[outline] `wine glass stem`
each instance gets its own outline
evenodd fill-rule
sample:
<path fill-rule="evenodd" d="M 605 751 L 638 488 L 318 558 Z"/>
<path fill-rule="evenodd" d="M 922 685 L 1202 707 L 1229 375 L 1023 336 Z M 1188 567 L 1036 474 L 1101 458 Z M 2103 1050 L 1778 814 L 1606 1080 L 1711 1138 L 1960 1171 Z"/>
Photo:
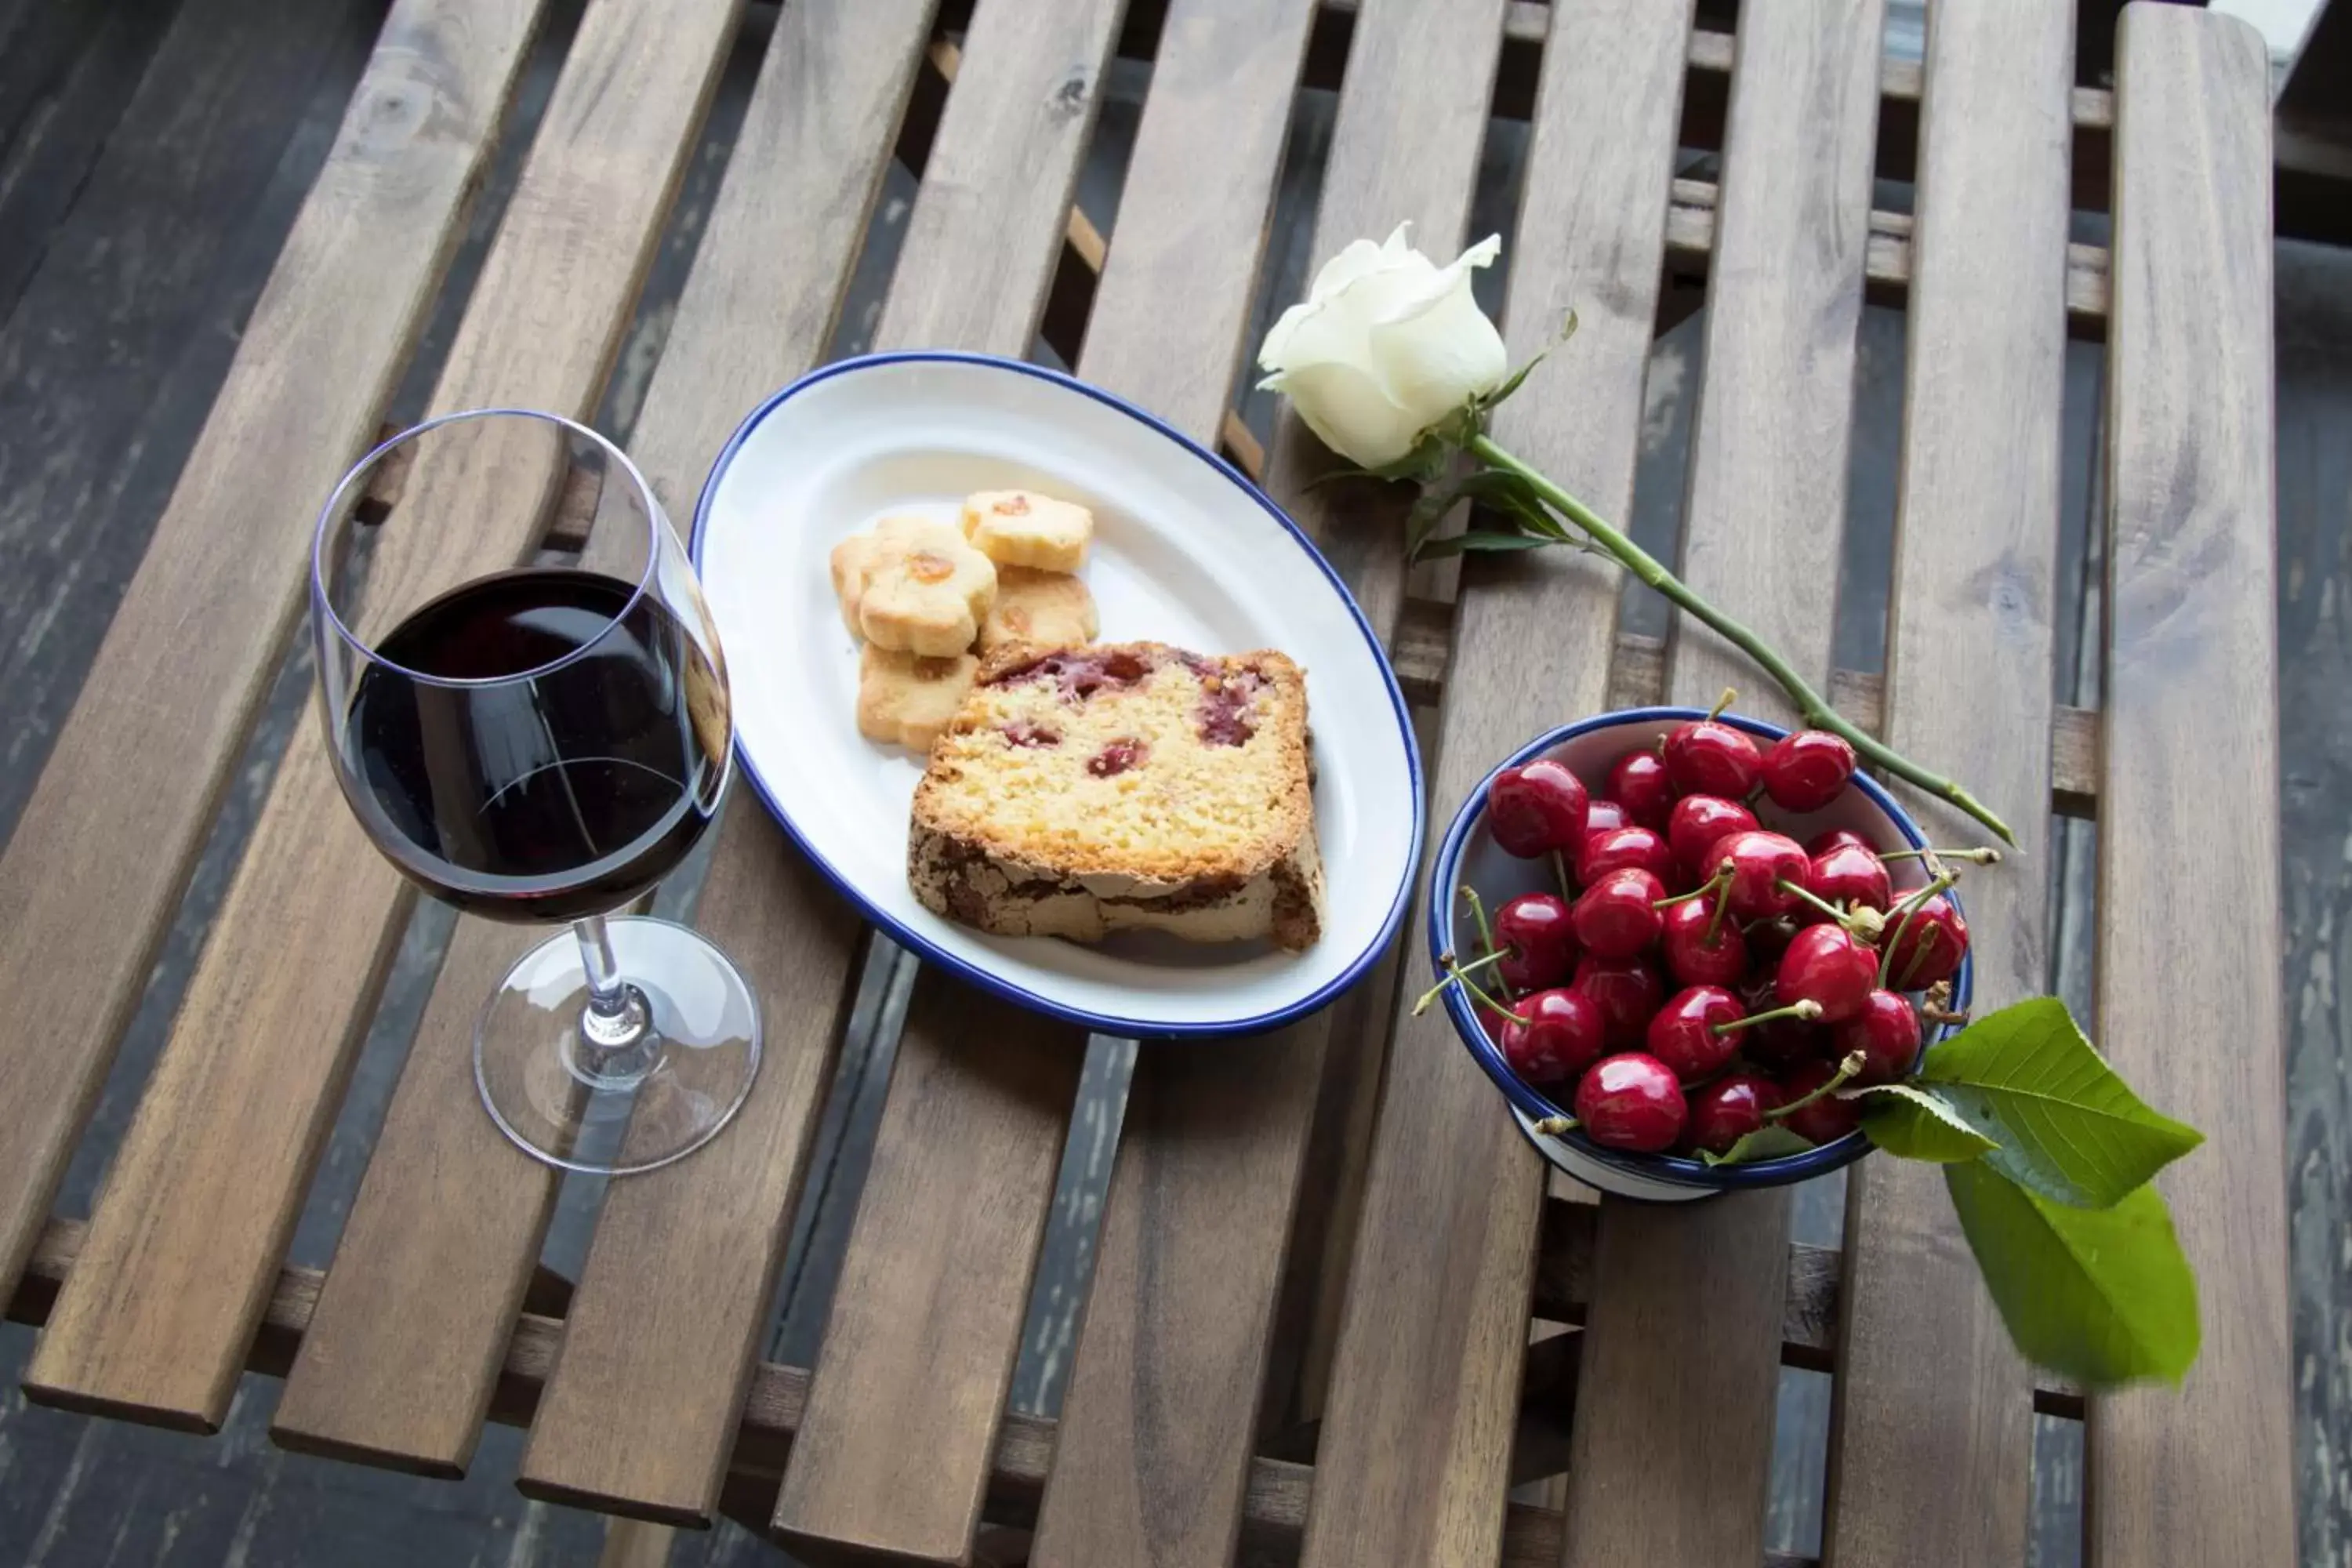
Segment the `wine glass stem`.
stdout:
<path fill-rule="evenodd" d="M 654 1037 L 645 995 L 622 977 L 604 917 L 600 915 L 585 917 L 573 922 L 590 993 L 581 1021 L 581 1038 L 590 1049 L 578 1065 L 599 1079 L 635 1081 L 649 1067 Z"/>

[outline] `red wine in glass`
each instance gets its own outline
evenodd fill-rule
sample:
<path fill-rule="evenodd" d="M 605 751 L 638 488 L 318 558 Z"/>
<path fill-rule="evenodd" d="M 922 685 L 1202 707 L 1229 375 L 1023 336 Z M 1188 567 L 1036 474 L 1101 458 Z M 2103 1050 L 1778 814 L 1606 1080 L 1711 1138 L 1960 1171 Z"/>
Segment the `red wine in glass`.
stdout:
<path fill-rule="evenodd" d="M 430 893 L 469 912 L 500 920 L 567 921 L 612 910 L 653 886 L 678 864 L 711 822 L 725 763 L 696 731 L 688 683 L 709 679 L 680 622 L 651 595 L 632 602 L 635 584 L 574 567 L 515 570 L 470 583 L 415 610 L 375 646 L 381 658 L 359 676 L 343 736 L 352 754 L 342 773 L 353 805 L 381 849 Z"/>
<path fill-rule="evenodd" d="M 707 938 L 677 923 L 625 911 L 685 859 L 715 818 L 729 778 L 732 732 L 725 660 L 691 562 L 644 475 L 609 441 L 572 419 L 527 410 L 490 409 L 440 416 L 394 437 L 360 460 L 327 501 L 313 546 L 311 622 L 330 758 L 344 796 L 376 848 L 426 893 L 469 914 L 556 928 L 514 964 L 486 1002 L 475 1028 L 473 1068 L 482 1103 L 502 1132 L 535 1158 L 572 1169 L 619 1175 L 682 1158 L 719 1132 L 747 1096 L 761 1056 L 757 1003 L 739 970 Z M 500 550 L 520 553 L 553 514 L 558 496 L 588 500 L 590 542 L 580 563 L 494 570 Z"/>

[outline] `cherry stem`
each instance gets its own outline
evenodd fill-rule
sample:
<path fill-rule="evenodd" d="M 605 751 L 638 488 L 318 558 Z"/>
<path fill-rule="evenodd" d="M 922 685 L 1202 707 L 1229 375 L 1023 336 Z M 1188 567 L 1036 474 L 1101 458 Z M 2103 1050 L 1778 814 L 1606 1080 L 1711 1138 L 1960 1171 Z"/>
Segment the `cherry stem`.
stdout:
<path fill-rule="evenodd" d="M 1413 1016 L 1421 1016 L 1447 987 L 1479 969 L 1499 963 L 1507 953 L 1504 951 L 1492 952 L 1466 965 L 1457 965 L 1449 953 L 1444 962 L 1446 976 L 1421 995 L 1412 1010 Z"/>
<path fill-rule="evenodd" d="M 1448 981 L 1457 983 L 1479 1003 L 1501 1016 L 1524 1026 L 1531 1020 L 1496 999 L 1468 976 L 1467 972 L 1457 968 L 1450 973 Z"/>
<path fill-rule="evenodd" d="M 1867 1060 L 1862 1052 L 1856 1051 L 1844 1058 L 1832 1076 L 1812 1090 L 1792 1101 L 1764 1112 L 1765 1121 L 1778 1122 L 1791 1113 L 1833 1093 L 1862 1070 Z"/>
<path fill-rule="evenodd" d="M 1883 862 L 1924 858 L 1932 865 L 1938 860 L 1956 860 L 1984 866 L 1998 864 L 2003 859 L 2000 851 L 1991 846 L 1958 849 L 1938 847 L 1909 848 L 1883 853 L 1878 857 Z"/>
<path fill-rule="evenodd" d="M 1624 565 L 1633 574 L 1739 647 L 1781 686 L 1795 704 L 1804 725 L 1839 734 L 1864 758 L 1962 810 L 2012 846 L 2017 842 L 2010 826 L 1958 783 L 1910 761 L 1838 714 L 1824 697 L 1749 627 L 1713 606 L 1636 543 L 1568 492 L 1483 433 L 1465 443 L 1464 450 L 1489 466 L 1518 476 L 1544 501 Z"/>
<path fill-rule="evenodd" d="M 1699 945 L 1704 950 L 1712 951 L 1717 946 L 1718 935 L 1725 921 L 1728 903 L 1722 897 L 1717 897 L 1707 927 Z"/>
<path fill-rule="evenodd" d="M 1728 877 L 1727 867 L 1719 870 L 1706 882 L 1685 893 L 1653 900 L 1653 908 L 1659 910 L 1719 891 Z"/>
<path fill-rule="evenodd" d="M 1475 888 L 1464 883 L 1459 889 L 1460 896 L 1468 902 L 1475 922 L 1479 931 L 1483 949 L 1489 955 L 1499 952 L 1483 902 Z M 1497 985 L 1507 998 L 1511 997 L 1511 989 L 1507 980 L 1497 974 Z"/>
<path fill-rule="evenodd" d="M 1557 848 L 1550 850 L 1550 856 L 1563 900 L 1573 902 L 1574 893 L 1562 852 Z"/>
<path fill-rule="evenodd" d="M 1820 1018 L 1822 1009 L 1819 1002 L 1810 999 L 1801 999 L 1784 1006 L 1711 1026 L 1713 1034 L 1720 1035 L 1746 1028 L 1752 1026 L 1786 1017 L 1792 1017 L 1810 1022 Z"/>
<path fill-rule="evenodd" d="M 1727 687 L 1706 716 L 1708 721 L 1712 721 L 1719 718 L 1731 705 L 1737 697 L 1737 689 Z"/>
<path fill-rule="evenodd" d="M 1580 1123 L 1573 1117 L 1558 1115 L 1540 1119 L 1534 1122 L 1533 1129 L 1539 1135 L 1557 1137 L 1575 1129 Z"/>
<path fill-rule="evenodd" d="M 1807 889 L 1785 878 L 1776 879 L 1776 889 L 1793 895 L 1802 901 L 1842 925 L 1849 925 L 1849 915 L 1848 911 L 1813 894 Z"/>
<path fill-rule="evenodd" d="M 1958 879 L 1957 874 L 1948 871 L 1903 901 L 1892 918 L 1892 932 L 1885 945 L 1877 979 L 1879 989 L 1887 989 L 1894 956 L 1900 950 L 1902 940 L 1917 912 L 1930 898 L 1953 885 Z M 1906 965 L 1903 978 L 1907 981 L 1920 956 L 1915 952 Z"/>

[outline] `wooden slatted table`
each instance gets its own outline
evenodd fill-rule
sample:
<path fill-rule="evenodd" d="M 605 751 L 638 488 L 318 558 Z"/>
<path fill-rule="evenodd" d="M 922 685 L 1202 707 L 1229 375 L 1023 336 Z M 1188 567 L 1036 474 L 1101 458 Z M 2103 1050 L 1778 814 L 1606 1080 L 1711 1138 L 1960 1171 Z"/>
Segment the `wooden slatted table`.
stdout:
<path fill-rule="evenodd" d="M 0 1298 L 43 1327 L 26 1391 L 47 1404 L 215 1430 L 252 1366 L 285 1379 L 272 1433 L 286 1447 L 431 1474 L 467 1465 L 486 1420 L 528 1424 L 520 1484 L 534 1495 L 677 1525 L 727 1513 L 814 1562 L 965 1563 L 985 1524 L 1040 1564 L 1722 1563 L 1764 1561 L 1774 1396 L 1784 1366 L 1835 1376 L 1824 1542 L 1839 1564 L 2021 1562 L 2036 1414 L 2088 1422 L 2087 1542 L 2105 1568 L 2282 1562 L 2293 1547 L 2279 1014 L 2268 151 L 2265 58 L 2242 25 L 2185 7 L 2131 7 L 2112 91 L 2074 85 L 2072 0 L 1936 0 L 1924 66 L 1881 57 L 1883 0 L 1746 0 L 1735 34 L 1697 19 L 1693 0 L 790 0 L 767 26 L 761 69 L 636 424 L 632 447 L 675 515 L 685 516 L 718 445 L 761 395 L 823 359 L 889 160 L 919 174 L 877 338 L 1024 354 L 1042 330 L 1083 375 L 1214 440 L 1325 546 L 1388 641 L 1433 750 L 1432 812 L 1449 813 L 1494 757 L 1553 721 L 1633 699 L 1707 697 L 1739 669 L 1708 634 L 1620 635 L 1618 573 L 1565 552 L 1407 574 L 1398 500 L 1314 485 L 1325 458 L 1286 416 L 1264 454 L 1230 406 L 1295 105 L 1304 84 L 1336 91 L 1314 254 L 1408 218 L 1431 251 L 1465 237 L 1492 115 L 1530 121 L 1514 230 L 1505 329 L 1517 354 L 1572 306 L 1582 333 L 1541 392 L 1511 404 L 1501 435 L 1606 513 L 1630 515 L 1645 384 L 1666 279 L 1704 276 L 1709 310 L 1679 550 L 1684 570 L 1898 744 L 1953 765 L 2011 811 L 2027 872 L 1977 882 L 1977 958 L 1985 1002 L 2041 991 L 2049 967 L 2044 878 L 2053 814 L 2097 816 L 2099 1030 L 2131 1078 L 2211 1135 L 2166 1172 L 2182 1241 L 2203 1275 L 2204 1356 L 2180 1391 L 2088 1399 L 2036 1374 L 2009 1349 L 1930 1177 L 1888 1161 L 1858 1167 L 1838 1248 L 1792 1245 L 1785 1193 L 1724 1198 L 1679 1212 L 1618 1204 L 1548 1183 L 1439 1015 L 1400 1008 L 1394 955 L 1353 994 L 1274 1037 L 1213 1046 L 1143 1045 L 1108 1184 L 1087 1311 L 1057 1421 L 1006 1411 L 1007 1392 L 1086 1043 L 928 971 L 917 982 L 816 1364 L 762 1361 L 760 1350 L 803 1172 L 869 950 L 854 915 L 740 796 L 719 833 L 698 921 L 740 958 L 761 994 L 768 1062 L 738 1121 L 684 1163 L 614 1184 L 575 1290 L 529 1297 L 555 1175 L 510 1148 L 475 1103 L 466 1045 L 475 1005 L 522 939 L 462 922 L 331 1268 L 284 1264 L 292 1228 L 413 899 L 352 825 L 317 736 L 296 738 L 94 1214 L 56 1217 L 49 1205 L 300 606 L 312 509 L 373 433 L 442 282 L 543 0 L 399 0 L 234 367 L 0 867 Z M 740 0 L 591 0 L 432 397 L 435 408 L 517 401 L 587 416 L 605 385 L 716 82 L 745 21 Z M 1864 299 L 1909 312 L 1888 668 L 1883 679 L 1831 671 L 1859 321 Z M 2053 702 L 2063 351 L 2069 336 L 2104 338 L 2106 707 Z M 1121 50 L 1151 59 L 1126 184 L 1107 235 L 1071 197 L 1108 68 Z M 451 582 L 586 536 L 479 538 L 465 555 L 374 565 Z M 1874 174 L 1915 179 L 1907 213 L 1874 210 Z M 1719 154 L 1713 181 L 1682 176 L 1700 142 Z"/>

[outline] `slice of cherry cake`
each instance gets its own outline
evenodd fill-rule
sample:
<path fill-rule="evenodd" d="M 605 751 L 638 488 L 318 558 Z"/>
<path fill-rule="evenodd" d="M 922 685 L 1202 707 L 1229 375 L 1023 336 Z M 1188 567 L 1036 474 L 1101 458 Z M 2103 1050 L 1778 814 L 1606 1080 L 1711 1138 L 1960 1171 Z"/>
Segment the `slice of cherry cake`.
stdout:
<path fill-rule="evenodd" d="M 1290 658 L 1272 651 L 1209 658 L 1151 642 L 1049 648 L 1016 644 L 988 655 L 962 707 L 935 744 L 913 804 L 908 876 L 917 897 L 931 910 L 991 933 L 1059 936 L 1088 942 L 1122 929 L 1153 929 L 1201 942 L 1268 938 L 1280 949 L 1300 951 L 1319 936 L 1324 883 L 1316 842 L 1304 677 Z"/>

